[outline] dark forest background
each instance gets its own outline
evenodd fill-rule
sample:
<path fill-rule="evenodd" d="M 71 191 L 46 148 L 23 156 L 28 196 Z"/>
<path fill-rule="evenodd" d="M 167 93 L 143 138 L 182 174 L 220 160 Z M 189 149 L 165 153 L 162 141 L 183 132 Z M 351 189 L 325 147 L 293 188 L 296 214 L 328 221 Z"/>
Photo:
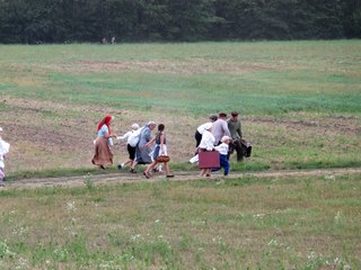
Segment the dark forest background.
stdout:
<path fill-rule="evenodd" d="M 361 0 L 184 0 L 0 0 L 0 43 L 30 43 L 99 42 L 105 37 L 108 41 L 114 36 L 117 42 L 124 41 L 191 41 L 214 40 L 254 40 L 269 39 L 273 40 L 316 39 L 361 38 Z"/>

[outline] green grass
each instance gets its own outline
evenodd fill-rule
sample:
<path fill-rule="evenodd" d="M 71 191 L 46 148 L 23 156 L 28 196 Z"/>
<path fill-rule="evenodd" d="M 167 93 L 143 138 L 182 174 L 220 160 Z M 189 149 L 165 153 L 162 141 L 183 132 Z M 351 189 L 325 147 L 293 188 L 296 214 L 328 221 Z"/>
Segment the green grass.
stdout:
<path fill-rule="evenodd" d="M 166 123 L 173 167 L 182 167 L 194 150 L 193 134 L 196 127 L 206 121 L 207 114 L 223 111 L 240 111 L 245 138 L 254 144 L 253 157 L 243 165 L 235 165 L 233 169 L 284 169 L 322 167 L 361 166 L 360 152 L 361 140 L 359 128 L 361 124 L 361 40 L 342 40 L 335 41 L 254 42 L 226 42 L 127 44 L 108 46 L 85 44 L 28 46 L 12 45 L 0 45 L 1 54 L 0 59 L 0 91 L 2 98 L 0 105 L 1 124 L 10 132 L 4 136 L 13 144 L 12 156 L 8 161 L 8 173 L 13 174 L 38 170 L 67 171 L 91 166 L 92 145 L 87 142 L 93 141 L 95 124 L 106 113 L 115 114 L 114 130 L 119 133 L 125 133 L 132 122 L 144 123 L 150 120 Z M 116 148 L 116 163 L 126 159 L 124 148 Z"/>
<path fill-rule="evenodd" d="M 301 111 L 343 113 L 357 113 L 361 112 L 360 91 L 361 80 L 357 63 L 361 56 L 359 52 L 360 41 L 335 41 L 331 42 L 208 43 L 184 44 L 124 44 L 113 46 L 87 45 L 11 46 L 0 46 L 4 56 L 0 58 L 3 73 L 10 78 L 20 76 L 30 77 L 40 81 L 40 85 L 22 87 L 16 83 L 0 83 L 0 89 L 7 94 L 77 103 L 104 104 L 120 108 L 126 106 L 145 109 L 158 106 L 161 102 L 167 109 L 204 114 L 220 110 L 230 110 L 237 107 L 245 114 L 278 114 L 291 111 Z M 167 63 L 171 61 L 177 68 L 178 74 L 171 73 L 168 66 L 156 73 L 152 72 L 157 66 L 144 70 L 134 67 L 119 73 L 119 70 L 108 71 L 103 69 L 87 70 L 87 63 L 116 63 L 119 61 L 154 63 Z M 196 63 L 194 74 L 186 72 L 188 63 Z M 227 68 L 233 65 L 238 68 L 243 68 L 241 72 Z M 142 99 L 136 98 L 140 96 L 147 97 Z M 77 67 L 82 70 L 79 75 Z"/>
<path fill-rule="evenodd" d="M 114 131 L 124 133 L 133 122 L 143 123 L 152 120 L 166 123 L 172 170 L 198 170 L 187 162 L 194 151 L 193 135 L 196 127 L 205 121 L 208 114 L 220 111 L 240 110 L 245 137 L 254 144 L 252 157 L 239 164 L 232 158 L 232 171 L 258 171 L 272 169 L 300 169 L 346 167 L 360 167 L 361 85 L 361 42 L 357 40 L 337 41 L 183 43 L 173 44 L 120 44 L 113 46 L 85 44 L 26 46 L 0 46 L 0 125 L 5 128 L 4 138 L 12 144 L 11 152 L 6 161 L 8 180 L 14 181 L 25 178 L 84 175 L 84 187 L 70 188 L 53 187 L 28 190 L 4 189 L 0 191 L 0 269 L 308 269 L 360 269 L 360 199 L 361 193 L 360 176 L 288 177 L 260 178 L 250 177 L 213 181 L 168 182 L 96 185 L 91 175 L 105 172 L 94 169 L 90 163 L 93 150 L 94 131 L 97 121 L 107 113 L 115 114 Z M 125 147 L 115 146 L 115 165 L 126 159 Z M 104 173 L 116 173 L 114 166 Z"/>
<path fill-rule="evenodd" d="M 0 241 L 0 264 L 3 269 L 208 269 L 340 269 L 347 265 L 355 269 L 361 268 L 359 239 L 360 201 L 361 189 L 359 176 L 331 176 L 321 177 L 261 178 L 248 177 L 223 181 L 168 182 L 91 186 L 75 188 L 45 188 L 33 190 L 1 190 L 0 195 L 2 206 L 0 212 L 0 232 L 3 237 Z"/>

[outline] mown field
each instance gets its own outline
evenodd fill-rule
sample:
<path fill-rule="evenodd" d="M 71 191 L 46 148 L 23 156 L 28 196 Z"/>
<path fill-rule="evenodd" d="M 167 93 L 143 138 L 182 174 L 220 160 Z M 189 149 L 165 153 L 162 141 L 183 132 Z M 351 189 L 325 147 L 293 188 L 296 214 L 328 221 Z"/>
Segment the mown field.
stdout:
<path fill-rule="evenodd" d="M 246 170 L 360 166 L 361 131 L 361 41 L 244 42 L 157 44 L 80 45 L 0 46 L 0 124 L 6 131 L 4 136 L 12 145 L 12 151 L 7 163 L 9 175 L 26 171 L 65 170 L 92 168 L 91 161 L 96 122 L 107 113 L 115 115 L 114 128 L 117 133 L 126 132 L 132 122 L 144 123 L 150 120 L 165 123 L 168 133 L 169 146 L 174 167 L 188 168 L 185 164 L 194 151 L 193 135 L 196 127 L 207 120 L 207 115 L 221 111 L 229 112 L 235 110 L 240 111 L 245 138 L 254 144 L 253 157 L 242 164 L 233 164 L 233 170 Z M 116 163 L 126 158 L 125 146 L 116 146 Z"/>
<path fill-rule="evenodd" d="M 89 177 L 84 188 L 47 188 L 31 190 L 1 190 L 0 195 L 1 204 L 0 217 L 0 269 L 7 269 L 238 269 L 319 269 L 361 269 L 361 229 L 360 225 L 361 215 L 361 185 L 359 176 L 341 176 L 327 175 L 320 177 L 268 178 L 245 177 L 220 181 L 209 181 L 138 183 L 94 186 Z"/>
<path fill-rule="evenodd" d="M 169 181 L 98 185 L 92 179 L 92 173 L 99 173 L 90 165 L 97 122 L 108 112 L 116 116 L 113 126 L 116 133 L 125 133 L 133 122 L 144 123 L 150 120 L 165 123 L 173 170 L 196 170 L 186 162 L 194 152 L 194 131 L 210 113 L 240 111 L 245 138 L 254 144 L 253 156 L 239 165 L 232 161 L 231 171 L 267 170 L 309 168 L 361 167 L 361 41 L 251 42 L 92 45 L 88 44 L 26 46 L 0 46 L 0 125 L 5 129 L 4 138 L 12 144 L 11 152 L 6 161 L 8 180 L 15 181 L 23 176 L 59 175 L 91 172 L 84 176 L 84 187 L 55 187 L 24 189 L 7 186 L 0 191 L 0 269 L 277 269 L 332 270 L 361 269 L 361 201 L 360 174 L 282 177 L 258 178 L 245 175 L 240 178 L 216 179 L 205 181 Z M 125 146 L 117 145 L 115 150 L 115 164 L 126 158 Z"/>

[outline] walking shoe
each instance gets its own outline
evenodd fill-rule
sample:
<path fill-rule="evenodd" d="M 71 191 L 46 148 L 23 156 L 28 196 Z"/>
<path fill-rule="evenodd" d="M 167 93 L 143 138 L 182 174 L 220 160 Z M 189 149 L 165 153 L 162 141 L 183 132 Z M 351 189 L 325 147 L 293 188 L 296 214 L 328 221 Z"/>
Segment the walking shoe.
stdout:
<path fill-rule="evenodd" d="M 120 164 L 117 166 L 118 170 L 121 170 L 122 169 L 122 165 Z"/>
<path fill-rule="evenodd" d="M 132 168 L 131 168 L 129 172 L 135 174 L 136 172 L 136 170 Z"/>

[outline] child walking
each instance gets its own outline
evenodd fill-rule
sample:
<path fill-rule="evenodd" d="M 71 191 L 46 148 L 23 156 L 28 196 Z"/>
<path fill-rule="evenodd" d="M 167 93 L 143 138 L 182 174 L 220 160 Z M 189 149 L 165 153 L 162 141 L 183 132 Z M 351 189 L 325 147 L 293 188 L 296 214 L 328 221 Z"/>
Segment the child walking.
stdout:
<path fill-rule="evenodd" d="M 227 176 L 229 173 L 230 169 L 230 165 L 228 157 L 229 143 L 231 142 L 231 138 L 228 136 L 223 136 L 221 140 L 221 144 L 215 147 L 215 150 L 219 152 L 220 156 L 220 165 L 224 170 L 224 176 Z"/>
<path fill-rule="evenodd" d="M 136 149 L 137 143 L 138 145 L 141 130 L 138 124 L 134 123 L 131 127 L 131 130 L 126 133 L 122 136 L 118 136 L 117 139 L 120 140 L 127 140 L 127 148 L 129 156 L 129 160 L 125 162 L 118 165 L 119 170 L 123 168 L 128 165 L 131 167 L 135 158 Z"/>

